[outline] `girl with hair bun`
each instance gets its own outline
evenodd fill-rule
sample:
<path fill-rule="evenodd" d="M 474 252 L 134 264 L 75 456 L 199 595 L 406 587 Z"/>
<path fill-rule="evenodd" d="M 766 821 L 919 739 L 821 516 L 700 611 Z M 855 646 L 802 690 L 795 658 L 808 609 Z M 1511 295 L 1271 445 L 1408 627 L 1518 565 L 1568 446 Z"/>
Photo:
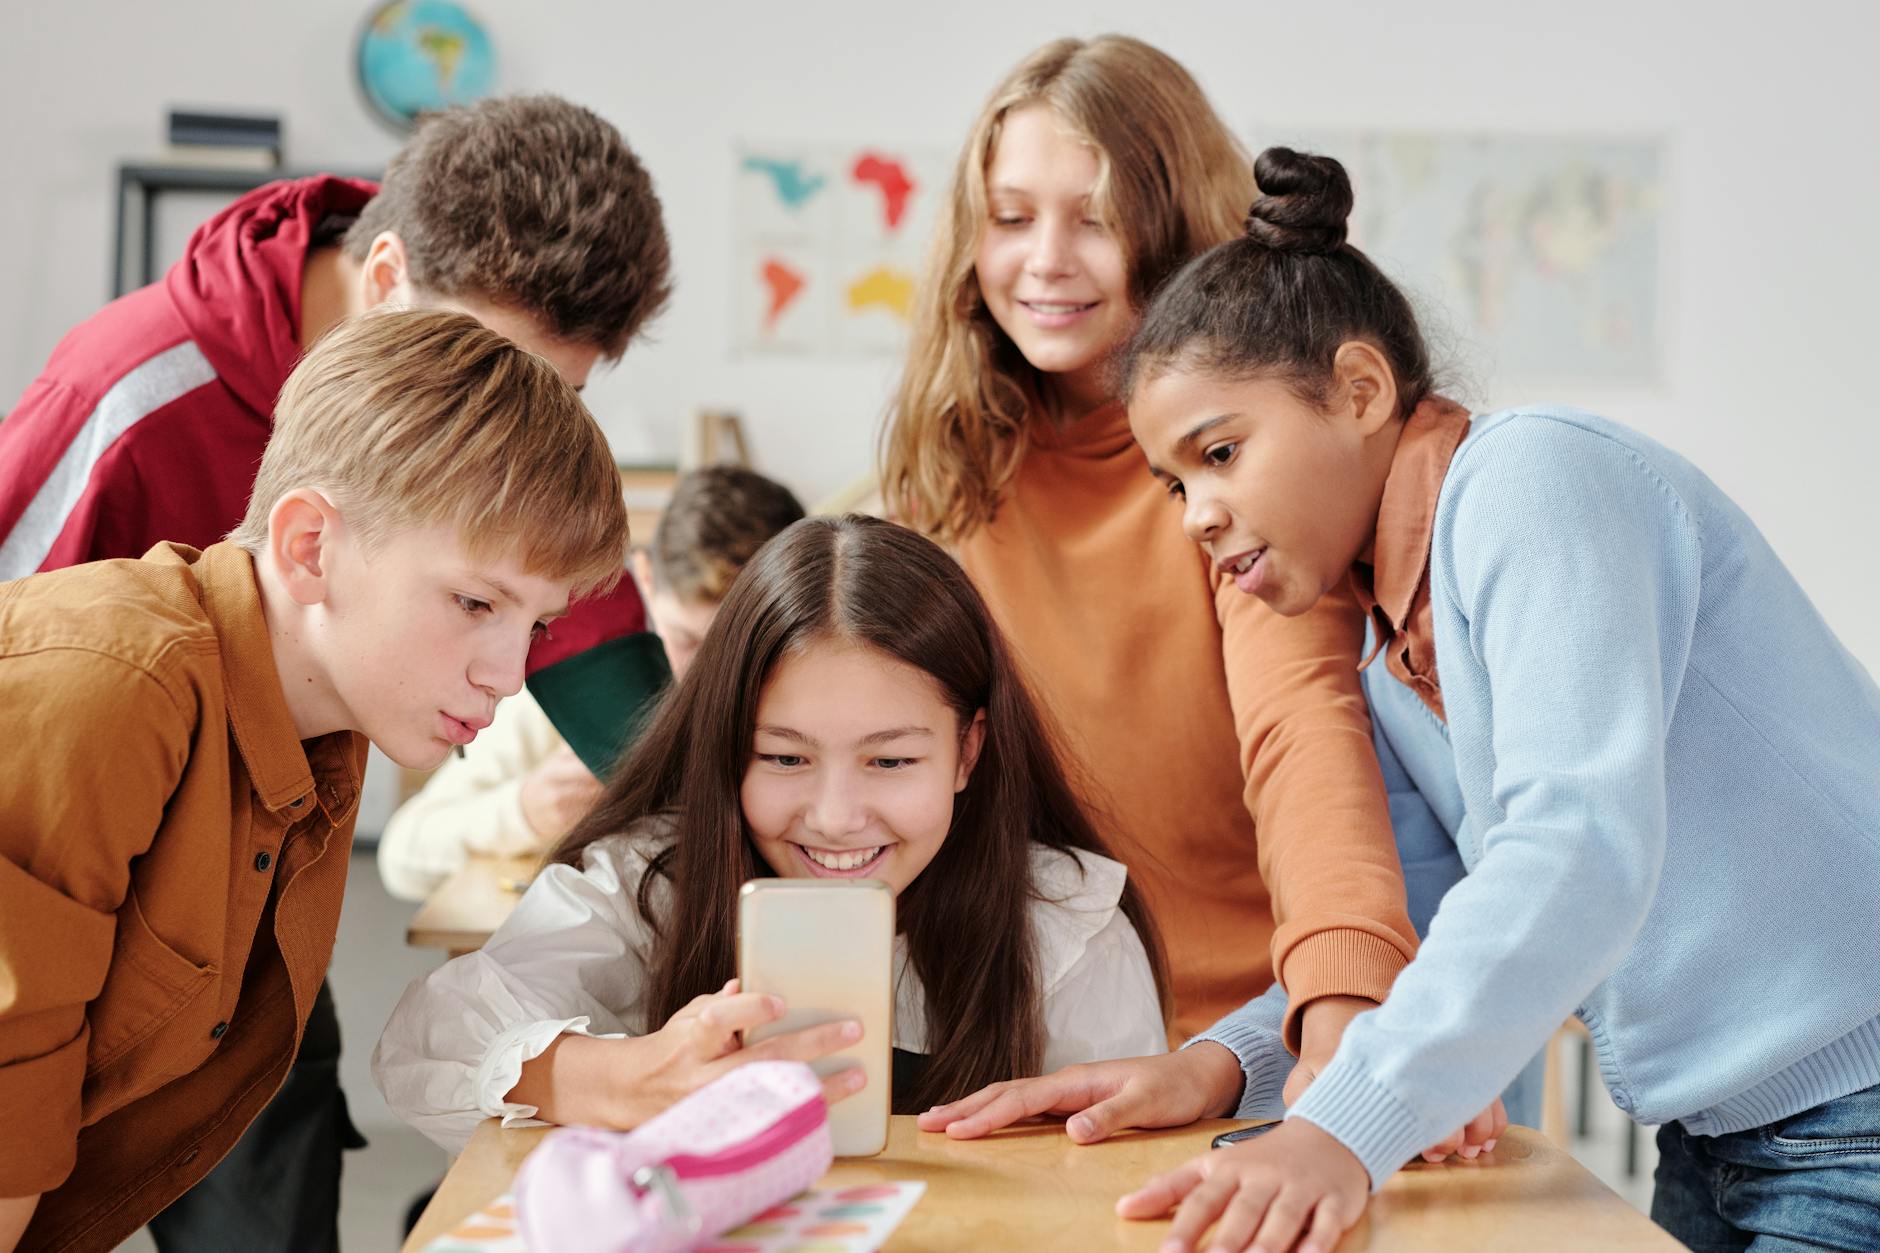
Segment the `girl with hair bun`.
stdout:
<path fill-rule="evenodd" d="M 1349 1025 L 1333 1058 L 1274 1133 L 1159 1176 L 1120 1205 L 1142 1218 L 1179 1206 L 1170 1245 L 1189 1248 L 1218 1220 L 1210 1247 L 1328 1250 L 1361 1213 L 1365 1197 L 1421 1146 L 1489 1100 L 1569 1013 L 1587 1024 L 1614 1102 L 1640 1123 L 1661 1125 L 1653 1218 L 1696 1248 L 1874 1248 L 1880 1240 L 1880 951 L 1880 689 L 1831 631 L 1748 517 L 1690 463 L 1635 431 L 1578 409 L 1528 406 L 1476 417 L 1432 390 L 1426 349 L 1406 299 L 1343 235 L 1352 191 L 1337 161 L 1273 148 L 1255 166 L 1261 189 L 1243 234 L 1188 263 L 1153 300 L 1125 356 L 1122 387 L 1134 433 L 1191 537 L 1244 595 L 1290 618 L 1349 588 L 1368 611 L 1378 647 L 1364 676 L 1387 772 L 1407 773 L 1469 868 L 1385 1003 Z"/>
<path fill-rule="evenodd" d="M 1143 890 L 1168 946 L 1179 1040 L 1282 980 L 1295 1010 L 1261 1033 L 1282 1065 L 1257 1091 L 1275 1113 L 1291 1062 L 1281 1038 L 1304 1058 L 1297 1083 L 1329 1057 L 1346 1020 L 1380 1001 L 1417 944 L 1357 674 L 1364 619 L 1348 592 L 1293 620 L 1235 592 L 1224 574 L 1197 554 L 1144 470 L 1115 391 L 1114 361 L 1157 285 L 1191 256 L 1234 235 L 1253 189 L 1248 158 L 1187 72 L 1169 56 L 1133 38 L 1054 41 L 1029 55 L 994 89 L 963 146 L 917 306 L 912 351 L 884 433 L 882 484 L 890 513 L 953 548 L 1068 735 L 1084 802 Z M 1244 1089 L 1233 1055 L 1218 1048 L 1207 1104 L 1228 1108 Z"/>

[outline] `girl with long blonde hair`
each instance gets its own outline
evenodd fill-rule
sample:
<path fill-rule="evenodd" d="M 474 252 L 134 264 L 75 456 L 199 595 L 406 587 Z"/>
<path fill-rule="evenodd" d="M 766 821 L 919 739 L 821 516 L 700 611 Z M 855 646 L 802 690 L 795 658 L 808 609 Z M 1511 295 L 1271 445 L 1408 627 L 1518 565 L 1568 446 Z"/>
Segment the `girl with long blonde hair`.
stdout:
<path fill-rule="evenodd" d="M 920 295 L 909 362 L 882 438 L 882 484 L 890 512 L 948 544 L 973 578 L 1068 738 L 1087 808 L 1142 887 L 1168 947 L 1178 1038 L 1200 1030 L 1281 979 L 1291 1001 L 1279 1033 L 1302 1059 L 1295 1088 L 1329 1057 L 1349 1017 L 1378 1003 L 1417 945 L 1359 679 L 1364 620 L 1349 592 L 1335 590 L 1311 613 L 1288 620 L 1268 610 L 1197 553 L 1133 443 L 1109 368 L 1158 284 L 1192 256 L 1237 235 L 1255 189 L 1250 160 L 1188 72 L 1163 52 L 1130 37 L 1054 41 L 1030 55 L 993 91 L 962 149 Z M 1234 1107 L 1244 1078 L 1228 1049 L 1210 1043 L 1174 1056 L 1207 1106 Z M 1095 1139 L 1101 1130 L 1072 1122 L 1072 1136 Z"/>

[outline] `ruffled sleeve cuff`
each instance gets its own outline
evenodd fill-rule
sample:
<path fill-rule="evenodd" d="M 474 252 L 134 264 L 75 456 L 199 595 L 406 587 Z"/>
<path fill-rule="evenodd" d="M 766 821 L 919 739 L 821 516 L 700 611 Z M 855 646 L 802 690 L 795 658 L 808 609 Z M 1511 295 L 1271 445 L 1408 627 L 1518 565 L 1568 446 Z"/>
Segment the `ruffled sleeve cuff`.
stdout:
<path fill-rule="evenodd" d="M 623 1032 L 598 1035 L 588 1030 L 590 1018 L 586 1015 L 567 1019 L 533 1022 L 506 1029 L 493 1039 L 476 1071 L 473 1094 L 478 1110 L 486 1116 L 501 1118 L 503 1127 L 547 1125 L 537 1118 L 538 1107 L 504 1099 L 519 1081 L 523 1064 L 540 1055 L 562 1034 L 576 1034 L 598 1038 L 623 1038 Z"/>

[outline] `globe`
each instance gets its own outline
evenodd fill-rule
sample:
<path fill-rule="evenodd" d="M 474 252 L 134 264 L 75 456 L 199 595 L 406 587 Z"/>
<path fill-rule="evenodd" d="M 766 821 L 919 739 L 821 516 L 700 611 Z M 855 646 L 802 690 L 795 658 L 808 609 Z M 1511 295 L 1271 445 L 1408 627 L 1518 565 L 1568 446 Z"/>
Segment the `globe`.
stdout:
<path fill-rule="evenodd" d="M 409 131 L 420 114 L 468 103 L 489 95 L 495 79 L 495 56 L 486 30 L 455 0 L 390 0 L 373 10 L 360 32 L 357 54 L 357 74 L 361 90 L 375 112 L 395 128 Z"/>

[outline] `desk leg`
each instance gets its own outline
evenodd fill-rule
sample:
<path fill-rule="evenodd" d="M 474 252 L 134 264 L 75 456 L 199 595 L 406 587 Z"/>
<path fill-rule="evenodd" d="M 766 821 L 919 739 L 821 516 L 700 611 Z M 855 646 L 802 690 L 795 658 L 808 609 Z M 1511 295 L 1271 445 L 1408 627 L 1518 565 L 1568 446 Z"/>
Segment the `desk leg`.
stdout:
<path fill-rule="evenodd" d="M 126 230 L 129 212 L 130 179 L 126 171 L 120 168 L 118 173 L 117 196 L 117 208 L 110 268 L 111 300 L 125 294 L 124 273 L 124 251 Z"/>
<path fill-rule="evenodd" d="M 156 279 L 155 268 L 156 242 L 154 238 L 155 228 L 155 203 L 149 189 L 144 188 L 141 203 L 142 226 L 140 286 L 148 286 Z"/>
<path fill-rule="evenodd" d="M 1581 1138 L 1587 1138 L 1590 1134 L 1592 1094 L 1594 1077 L 1593 1072 L 1593 1053 L 1590 1035 L 1578 1040 L 1578 1083 L 1576 1117 L 1576 1133 Z"/>

